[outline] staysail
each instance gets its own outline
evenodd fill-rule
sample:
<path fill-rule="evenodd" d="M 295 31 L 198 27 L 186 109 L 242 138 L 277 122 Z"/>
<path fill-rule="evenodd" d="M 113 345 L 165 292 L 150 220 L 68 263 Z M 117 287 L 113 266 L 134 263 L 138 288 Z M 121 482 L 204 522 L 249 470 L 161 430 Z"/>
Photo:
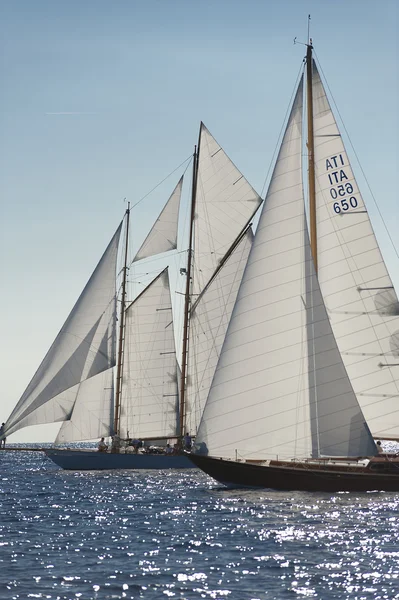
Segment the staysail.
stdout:
<path fill-rule="evenodd" d="M 118 246 L 121 229 L 120 225 L 73 309 L 27 388 L 6 423 L 5 433 L 10 434 L 25 426 L 68 420 L 71 414 L 71 395 L 63 395 L 65 391 L 110 368 L 115 364 L 116 314 L 116 265 Z"/>
<path fill-rule="evenodd" d="M 166 268 L 136 299 L 126 310 L 122 391 L 120 423 L 120 437 L 143 438 L 167 436 L 176 436 L 178 401 L 177 366 L 168 272 Z"/>
<path fill-rule="evenodd" d="M 177 248 L 178 219 L 183 180 L 182 176 L 160 214 L 140 248 L 134 257 L 133 262 Z"/>
<path fill-rule="evenodd" d="M 189 375 L 187 383 L 186 396 L 186 429 L 191 432 L 197 431 L 227 329 L 253 238 L 253 231 L 249 228 L 226 261 L 192 305 L 190 316 L 188 370 Z"/>
<path fill-rule="evenodd" d="M 220 357 L 198 432 L 196 443 L 197 451 L 220 457 L 255 459 L 332 456 L 354 456 L 375 454 L 375 446 L 342 363 L 320 292 L 311 254 L 304 207 L 301 158 L 302 138 L 303 83 L 301 79 L 276 164 Z"/>
<path fill-rule="evenodd" d="M 64 393 L 66 401 L 68 394 L 73 401 L 69 419 L 63 422 L 56 439 L 55 444 L 74 442 L 86 440 L 91 440 L 109 436 L 113 434 L 114 405 L 114 369 L 110 368 L 103 372 L 86 380 Z"/>
<path fill-rule="evenodd" d="M 399 437 L 399 302 L 388 273 L 372 228 L 367 210 L 355 178 L 338 128 L 317 69 L 313 62 L 313 83 L 317 224 L 319 282 L 337 343 L 353 387 L 374 437 Z"/>
<path fill-rule="evenodd" d="M 243 229 L 253 216 L 262 201 L 260 197 L 233 163 L 202 122 L 201 124 L 199 142 L 198 172 L 196 186 L 196 203 L 194 227 L 194 264 L 193 291 L 194 297 L 202 291 L 216 270 L 219 264 Z"/>

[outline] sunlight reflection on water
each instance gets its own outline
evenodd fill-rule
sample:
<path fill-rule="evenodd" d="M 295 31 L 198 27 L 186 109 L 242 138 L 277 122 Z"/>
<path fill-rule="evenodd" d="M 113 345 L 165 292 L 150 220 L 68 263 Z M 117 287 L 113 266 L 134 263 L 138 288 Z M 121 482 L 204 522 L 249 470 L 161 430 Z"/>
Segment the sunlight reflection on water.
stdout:
<path fill-rule="evenodd" d="M 198 471 L 120 472 L 74 473 L 60 470 L 38 453 L 0 453 L 1 468 L 0 571 L 0 598 L 98 599 L 125 598 L 183 598 L 280 599 L 297 597 L 330 599 L 343 598 L 399 598 L 398 494 L 373 493 L 365 494 L 316 494 L 293 492 L 226 490 Z"/>

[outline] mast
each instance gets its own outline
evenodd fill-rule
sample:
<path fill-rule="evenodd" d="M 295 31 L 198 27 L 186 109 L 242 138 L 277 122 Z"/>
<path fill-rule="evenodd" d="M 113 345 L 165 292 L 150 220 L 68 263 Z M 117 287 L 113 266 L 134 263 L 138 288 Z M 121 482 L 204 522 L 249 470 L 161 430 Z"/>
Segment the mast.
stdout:
<path fill-rule="evenodd" d="M 198 162 L 202 124 L 201 122 L 198 146 L 194 147 L 193 162 L 193 171 L 192 184 L 191 203 L 190 226 L 187 266 L 184 314 L 182 358 L 180 407 L 179 411 L 180 415 L 179 424 L 179 435 L 181 438 L 184 434 L 185 414 L 186 371 L 187 367 L 188 341 L 189 329 L 190 295 L 193 246 L 193 235 L 197 185 Z"/>
<path fill-rule="evenodd" d="M 306 63 L 307 73 L 307 116 L 308 138 L 307 142 L 308 156 L 308 178 L 309 200 L 310 239 L 312 255 L 316 273 L 318 272 L 317 255 L 317 242 L 316 219 L 316 204 L 315 181 L 314 146 L 313 102 L 312 75 L 312 52 L 313 48 L 311 39 L 310 38 L 307 47 Z"/>
<path fill-rule="evenodd" d="M 123 355 L 123 348 L 124 328 L 125 314 L 126 292 L 127 266 L 128 249 L 129 229 L 130 205 L 129 201 L 125 215 L 126 219 L 125 236 L 124 263 L 123 269 L 121 299 L 119 322 L 119 336 L 117 360 L 116 390 L 115 399 L 114 424 L 114 434 L 118 435 L 119 431 L 121 397 L 122 383 Z"/>

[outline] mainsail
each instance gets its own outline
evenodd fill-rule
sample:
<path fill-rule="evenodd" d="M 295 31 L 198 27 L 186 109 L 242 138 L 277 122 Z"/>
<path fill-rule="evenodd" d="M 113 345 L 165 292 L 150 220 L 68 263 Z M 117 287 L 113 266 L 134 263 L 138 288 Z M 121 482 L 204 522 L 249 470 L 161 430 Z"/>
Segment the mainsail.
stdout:
<path fill-rule="evenodd" d="M 353 456 L 375 454 L 375 446 L 340 357 L 320 291 L 311 255 L 304 205 L 301 162 L 302 136 L 303 84 L 301 79 L 283 140 L 219 360 L 197 436 L 196 445 L 200 452 L 232 459 L 243 456 L 248 459 L 335 456 Z"/>
<path fill-rule="evenodd" d="M 372 228 L 368 213 L 354 175 L 339 131 L 315 63 L 313 63 L 313 79 L 317 226 L 319 282 L 337 343 L 355 392 L 374 437 L 399 437 L 399 302 L 388 273 Z"/>
<path fill-rule="evenodd" d="M 121 437 L 135 437 L 139 438 L 176 436 L 178 401 L 177 366 L 168 272 L 166 268 L 161 274 L 157 276 L 126 310 L 126 319 L 124 341 L 123 379 L 121 404 L 120 431 Z"/>
<path fill-rule="evenodd" d="M 10 434 L 25 426 L 68 420 L 72 414 L 74 403 L 78 395 L 76 386 L 111 368 L 115 363 L 116 313 L 116 265 L 119 240 L 121 229 L 120 225 L 78 300 L 36 373 L 6 423 L 5 433 Z M 71 389 L 71 393 L 64 393 Z"/>

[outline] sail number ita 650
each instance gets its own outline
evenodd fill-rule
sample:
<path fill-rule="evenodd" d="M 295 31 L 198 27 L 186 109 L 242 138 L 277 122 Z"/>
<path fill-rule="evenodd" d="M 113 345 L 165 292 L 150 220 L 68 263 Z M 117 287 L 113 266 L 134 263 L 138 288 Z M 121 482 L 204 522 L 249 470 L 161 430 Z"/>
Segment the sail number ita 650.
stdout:
<path fill-rule="evenodd" d="M 353 185 L 347 180 L 349 179 L 345 171 L 342 167 L 346 167 L 344 155 L 340 154 L 326 159 L 326 167 L 328 180 L 331 187 L 329 190 L 331 198 L 334 200 L 333 207 L 334 212 L 338 214 L 349 210 L 358 206 L 358 199 L 353 195 L 354 191 Z"/>

